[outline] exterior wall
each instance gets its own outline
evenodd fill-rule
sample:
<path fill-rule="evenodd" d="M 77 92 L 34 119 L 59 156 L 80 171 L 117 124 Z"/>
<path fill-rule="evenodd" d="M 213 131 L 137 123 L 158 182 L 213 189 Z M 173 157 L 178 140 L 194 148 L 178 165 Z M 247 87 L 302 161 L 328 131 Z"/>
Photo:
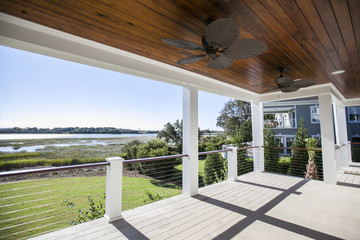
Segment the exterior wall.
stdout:
<path fill-rule="evenodd" d="M 310 136 L 320 134 L 320 123 L 311 123 L 311 111 L 310 113 L 311 106 L 317 106 L 315 105 L 297 105 L 296 108 L 296 114 L 297 122 L 299 123 L 301 116 L 304 120 L 305 126 L 308 130 L 308 135 Z M 298 130 L 294 131 L 297 132 L 297 131 Z"/>
<path fill-rule="evenodd" d="M 313 106 L 317 106 L 313 104 L 309 104 L 311 105 L 296 105 L 296 126 L 298 126 L 300 119 L 303 118 L 305 126 L 308 130 L 309 137 L 310 136 L 316 135 L 320 134 L 320 124 L 318 123 L 311 123 L 311 116 L 310 107 Z M 276 136 L 277 135 L 295 135 L 297 131 L 297 128 L 274 128 Z M 290 107 L 288 106 L 281 106 L 284 107 Z"/>
<path fill-rule="evenodd" d="M 355 137 L 360 138 L 360 124 L 354 123 L 349 123 L 347 124 L 348 132 L 348 140 L 351 141 L 352 141 L 352 138 Z"/>
<path fill-rule="evenodd" d="M 301 116 L 304 120 L 305 127 L 308 129 L 308 134 L 310 137 L 315 136 L 320 134 L 320 123 L 311 123 L 311 107 L 319 105 L 315 102 L 307 104 L 303 102 L 299 105 L 296 105 L 296 102 L 292 102 L 288 104 L 282 104 L 279 107 L 276 102 L 274 105 L 268 105 L 264 106 L 264 109 L 268 108 L 281 107 L 285 108 L 290 107 L 295 105 L 296 110 L 296 126 L 298 126 Z M 348 141 L 360 141 L 360 123 L 349 123 L 348 108 L 346 108 L 347 129 L 348 135 Z M 282 135 L 287 136 L 295 136 L 298 129 L 296 128 L 274 128 L 275 134 L 277 137 Z"/>

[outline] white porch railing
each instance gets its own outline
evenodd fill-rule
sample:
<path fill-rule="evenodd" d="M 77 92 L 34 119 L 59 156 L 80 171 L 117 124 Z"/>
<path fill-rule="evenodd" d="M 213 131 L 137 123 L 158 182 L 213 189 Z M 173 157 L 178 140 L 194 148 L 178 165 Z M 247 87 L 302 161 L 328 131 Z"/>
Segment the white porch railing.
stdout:
<path fill-rule="evenodd" d="M 159 157 L 142 159 L 124 160 L 118 157 L 106 159 L 106 162 L 101 163 L 49 168 L 22 171 L 6 172 L 0 173 L 0 177 L 7 177 L 26 174 L 33 174 L 42 173 L 75 169 L 80 168 L 90 168 L 103 166 L 107 166 L 106 189 L 105 217 L 109 222 L 122 218 L 122 206 L 123 198 L 122 194 L 123 168 L 123 163 L 150 162 L 148 161 L 160 162 L 156 160 L 176 158 L 183 158 L 187 156 L 187 154 L 183 154 L 177 155 Z M 229 147 L 229 148 L 222 150 L 201 153 L 198 155 L 214 154 L 218 154 L 221 152 L 227 152 L 227 179 L 224 180 L 235 181 L 239 175 L 239 162 L 238 155 L 239 151 L 252 149 L 251 155 L 253 151 L 253 169 L 246 165 L 246 170 L 251 171 L 264 171 L 264 147 L 257 147 L 243 148 Z M 350 143 L 342 145 L 337 148 L 336 153 L 337 165 L 338 169 L 351 161 L 351 145 Z M 179 178 L 179 185 L 186 179 Z M 34 195 L 34 200 L 31 199 L 32 202 L 37 201 L 35 193 Z M 1 222 L 8 222 L 13 219 L 6 219 Z M 11 229 L 7 226 L 4 226 L 3 229 Z M 26 223 L 20 223 L 21 226 L 28 224 Z M 47 219 L 41 218 L 40 220 L 45 220 Z M 182 169 L 182 171 L 186 171 L 186 169 Z M 302 169 L 300 173 L 304 173 Z M 278 172 L 279 169 L 274 169 Z M 172 179 L 173 183 L 176 180 Z M 29 214 L 23 217 L 28 217 Z M 18 218 L 22 218 L 20 215 Z M 15 229 L 15 227 L 10 227 Z"/>
<path fill-rule="evenodd" d="M 175 155 L 149 158 L 129 160 L 125 160 L 119 157 L 111 158 L 107 158 L 106 160 L 110 165 L 107 166 L 106 189 L 106 199 L 105 218 L 110 222 L 112 222 L 122 218 L 122 177 L 123 171 L 122 171 L 124 163 L 139 163 L 143 162 L 159 160 L 175 158 L 183 157 L 187 157 L 187 154 L 183 154 L 179 155 Z M 229 147 L 225 149 L 207 152 L 199 153 L 199 155 L 216 154 L 223 152 L 227 152 L 227 160 L 228 164 L 227 175 L 227 181 L 235 181 L 238 175 L 237 147 Z M 182 179 L 183 183 L 187 179 Z M 187 176 L 187 173 L 182 176 Z M 187 169 L 183 169 L 184 172 Z"/>
<path fill-rule="evenodd" d="M 275 120 L 265 120 L 264 123 L 266 125 L 271 126 L 271 128 L 282 128 L 280 129 L 287 128 L 296 128 L 296 120 L 294 119 L 279 119 Z"/>

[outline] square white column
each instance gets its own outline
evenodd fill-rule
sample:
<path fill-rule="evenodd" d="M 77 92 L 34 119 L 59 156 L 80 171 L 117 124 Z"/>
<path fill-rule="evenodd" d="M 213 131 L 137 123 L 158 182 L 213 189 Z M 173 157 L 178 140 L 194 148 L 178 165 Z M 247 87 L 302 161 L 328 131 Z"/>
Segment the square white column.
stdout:
<path fill-rule="evenodd" d="M 183 154 L 188 154 L 188 157 L 183 157 L 183 194 L 188 196 L 192 196 L 198 194 L 198 89 L 192 86 L 183 87 Z"/>
<path fill-rule="evenodd" d="M 335 145 L 334 126 L 333 115 L 332 102 L 332 98 L 331 94 L 319 95 L 320 126 L 321 132 L 322 156 L 323 163 L 324 181 L 325 183 L 336 184 L 337 182 L 336 164 L 335 153 Z"/>
<path fill-rule="evenodd" d="M 264 171 L 264 155 L 262 154 L 263 150 L 262 146 L 264 146 L 264 141 L 263 130 L 264 132 L 263 107 L 262 102 L 251 101 L 252 126 L 252 130 L 253 146 L 259 146 L 259 148 L 254 148 L 254 157 L 253 155 L 254 170 L 255 172 L 259 172 Z"/>

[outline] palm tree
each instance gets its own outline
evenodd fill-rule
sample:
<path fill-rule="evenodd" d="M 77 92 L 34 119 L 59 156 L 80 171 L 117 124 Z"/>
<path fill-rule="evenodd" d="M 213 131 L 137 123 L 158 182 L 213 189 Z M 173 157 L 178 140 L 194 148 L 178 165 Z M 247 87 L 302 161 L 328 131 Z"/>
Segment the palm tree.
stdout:
<path fill-rule="evenodd" d="M 316 152 L 313 150 L 310 149 L 315 149 L 317 145 L 317 140 L 313 138 L 305 138 L 306 146 L 309 158 L 308 160 L 308 164 L 306 166 L 305 178 L 312 179 L 318 179 L 317 167 L 315 161 Z"/>

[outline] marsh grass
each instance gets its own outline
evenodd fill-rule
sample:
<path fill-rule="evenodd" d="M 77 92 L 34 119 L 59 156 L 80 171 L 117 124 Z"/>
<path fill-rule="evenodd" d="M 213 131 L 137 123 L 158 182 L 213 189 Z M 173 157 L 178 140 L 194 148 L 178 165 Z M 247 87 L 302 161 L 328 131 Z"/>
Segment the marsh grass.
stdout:
<path fill-rule="evenodd" d="M 104 161 L 106 157 L 120 156 L 122 153 L 124 144 L 138 138 L 141 141 L 147 141 L 155 137 L 147 136 L 143 137 L 133 137 L 111 138 L 99 138 L 77 139 L 39 139 L 17 140 L 4 140 L 0 141 L 0 146 L 8 147 L 17 144 L 21 146 L 39 146 L 46 145 L 45 147 L 34 152 L 22 152 L 12 153 L 0 152 L 0 171 L 6 171 L 39 166 L 60 166 L 78 164 L 99 162 Z M 96 144 L 98 145 L 80 145 L 83 144 L 87 144 L 93 142 L 93 141 L 105 143 L 108 145 Z M 64 146 L 52 146 L 52 144 L 76 144 L 78 145 Z"/>

